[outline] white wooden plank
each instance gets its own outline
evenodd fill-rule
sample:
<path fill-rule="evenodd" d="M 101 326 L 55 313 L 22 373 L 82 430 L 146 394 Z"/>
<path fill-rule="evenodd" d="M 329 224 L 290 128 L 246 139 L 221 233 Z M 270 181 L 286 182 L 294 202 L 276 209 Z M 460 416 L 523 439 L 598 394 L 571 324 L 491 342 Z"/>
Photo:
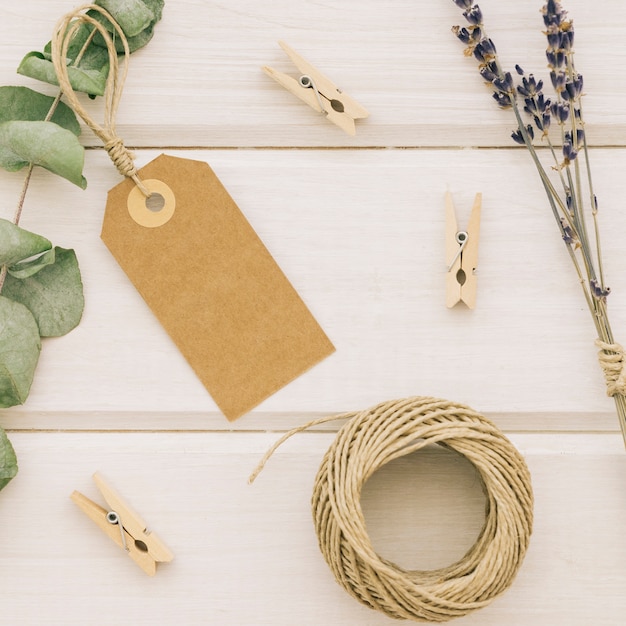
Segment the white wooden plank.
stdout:
<path fill-rule="evenodd" d="M 337 347 L 337 352 L 261 405 L 258 410 L 267 413 L 331 412 L 365 407 L 386 399 L 410 395 L 433 395 L 463 401 L 487 413 L 612 413 L 594 352 L 592 323 L 539 184 L 525 154 L 518 151 L 195 151 L 174 153 L 209 161 Z M 120 179 L 101 151 L 87 154 L 88 191 L 83 192 L 42 172 L 34 178 L 22 224 L 46 235 L 59 245 L 76 248 L 83 270 L 87 304 L 82 324 L 66 337 L 45 342 L 37 377 L 26 407 L 14 411 L 92 414 L 98 412 L 216 413 L 215 405 L 99 239 L 106 190 Z M 473 312 L 460 307 L 447 311 L 444 302 L 443 194 L 449 188 L 453 193 L 461 222 L 468 218 L 474 191 L 484 192 L 477 309 Z M 598 150 L 593 152 L 597 191 L 601 201 L 607 271 L 613 290 L 610 303 L 617 340 L 626 326 L 626 289 L 620 287 L 625 219 L 621 206 L 622 188 L 611 169 L 623 152 Z M 5 175 L 11 181 L 0 191 L 5 207 L 16 195 L 15 179 Z M 157 153 L 140 152 L 139 164 L 149 161 Z"/>
<path fill-rule="evenodd" d="M 497 111 L 476 70 L 476 62 L 463 57 L 462 46 L 450 32 L 451 25 L 465 22 L 459 9 L 449 0 L 416 4 L 397 0 L 383 4 L 350 0 L 335 3 L 239 0 L 223 3 L 190 1 L 168 2 L 152 43 L 134 56 L 119 116 L 118 132 L 132 146 L 347 146 L 510 146 L 511 115 Z M 566 4 L 576 24 L 577 67 L 585 76 L 587 131 L 593 145 L 626 145 L 626 114 L 619 104 L 626 96 L 622 23 L 626 22 L 626 6 L 618 0 L 604 0 L 601 12 L 593 3 L 571 0 Z M 260 67 L 268 64 L 283 72 L 294 69 L 277 43 L 280 38 L 288 42 L 370 111 L 370 118 L 358 124 L 357 137 L 350 137 L 318 115 L 263 74 Z M 56 20 L 73 6 L 65 0 L 30 0 L 22 3 L 3 3 L 0 7 L 0 84 L 39 84 L 14 73 L 22 57 L 30 50 L 41 49 L 49 39 Z M 539 3 L 486 0 L 481 3 L 489 29 L 507 68 L 517 63 L 539 76 L 547 78 Z M 99 145 L 89 134 L 84 140 Z"/>
<path fill-rule="evenodd" d="M 317 624 L 382 626 L 390 620 L 358 604 L 337 585 L 319 553 L 311 521 L 309 502 L 314 476 L 333 435 L 308 433 L 295 437 L 279 450 L 253 486 L 246 484 L 248 474 L 274 437 L 260 434 L 19 434 L 12 436 L 21 461 L 20 476 L 1 493 L 0 510 L 11 524 L 0 536 L 4 623 L 70 625 L 103 622 L 110 624 L 176 623 L 233 626 Z M 536 500 L 535 528 L 527 558 L 513 587 L 486 609 L 454 622 L 458 624 L 496 626 L 617 624 L 626 609 L 622 521 L 626 513 L 622 493 L 626 460 L 619 435 L 513 435 L 512 440 L 527 458 L 533 477 Z M 448 563 L 472 542 L 481 521 L 481 496 L 472 469 L 447 452 L 425 451 L 382 470 L 367 486 L 362 501 L 371 537 L 380 553 L 415 567 Z M 174 551 L 175 560 L 149 579 L 81 513 L 68 498 L 74 488 L 97 500 L 99 495 L 89 476 L 98 468 Z"/>

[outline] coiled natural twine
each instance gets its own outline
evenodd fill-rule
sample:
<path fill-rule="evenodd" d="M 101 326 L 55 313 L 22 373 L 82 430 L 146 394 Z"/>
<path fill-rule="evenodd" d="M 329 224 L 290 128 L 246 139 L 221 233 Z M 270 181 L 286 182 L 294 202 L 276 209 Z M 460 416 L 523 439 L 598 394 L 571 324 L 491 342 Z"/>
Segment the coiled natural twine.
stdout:
<path fill-rule="evenodd" d="M 407 399 L 385 402 L 366 410 L 322 419 L 288 433 L 268 452 L 251 478 L 256 477 L 271 454 L 289 436 L 313 425 L 341 418 L 349 418 L 326 453 L 316 477 L 312 500 L 313 519 L 320 548 L 337 581 L 360 602 L 391 617 L 422 622 L 443 622 L 484 607 L 511 585 L 524 558 L 532 531 L 533 497 L 529 471 L 520 453 L 493 423 L 469 407 L 430 397 L 413 397 Z M 390 461 L 417 451 L 431 444 L 438 444 L 460 453 L 475 466 L 482 479 L 487 499 L 485 523 L 475 544 L 459 561 L 445 568 L 428 571 L 407 571 L 378 555 L 374 550 L 368 536 L 360 501 L 362 487 L 372 474 Z"/>

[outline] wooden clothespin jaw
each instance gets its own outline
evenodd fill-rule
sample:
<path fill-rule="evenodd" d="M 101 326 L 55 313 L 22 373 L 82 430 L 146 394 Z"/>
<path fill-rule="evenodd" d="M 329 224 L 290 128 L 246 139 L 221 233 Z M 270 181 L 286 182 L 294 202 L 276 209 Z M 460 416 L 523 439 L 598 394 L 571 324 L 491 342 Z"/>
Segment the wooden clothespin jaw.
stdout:
<path fill-rule="evenodd" d="M 150 576 L 155 575 L 157 562 L 170 562 L 173 558 L 173 554 L 165 545 L 156 534 L 147 530 L 146 524 L 141 518 L 121 497 L 115 490 L 106 483 L 99 473 L 95 473 L 93 477 L 96 484 L 108 505 L 108 509 L 101 507 L 76 490 L 71 495 L 72 499 L 86 515 L 94 521 L 98 527 L 120 547 Z"/>
<path fill-rule="evenodd" d="M 281 41 L 279 44 L 285 51 L 302 74 L 297 80 L 286 74 L 277 71 L 270 67 L 264 66 L 263 70 L 281 85 L 317 111 L 327 116 L 327 118 L 341 128 L 350 135 L 356 135 L 355 119 L 365 118 L 370 114 L 360 104 L 336 87 L 332 82 L 298 54 L 285 43 Z"/>
<path fill-rule="evenodd" d="M 446 286 L 446 303 L 448 308 L 454 307 L 459 301 L 463 301 L 470 309 L 475 309 L 476 299 L 477 278 L 475 274 L 478 261 L 478 249 L 480 226 L 480 219 L 482 196 L 481 192 L 476 194 L 467 230 L 463 231 L 459 229 L 456 217 L 456 213 L 451 194 L 447 191 L 446 196 L 446 261 L 447 265 Z"/>

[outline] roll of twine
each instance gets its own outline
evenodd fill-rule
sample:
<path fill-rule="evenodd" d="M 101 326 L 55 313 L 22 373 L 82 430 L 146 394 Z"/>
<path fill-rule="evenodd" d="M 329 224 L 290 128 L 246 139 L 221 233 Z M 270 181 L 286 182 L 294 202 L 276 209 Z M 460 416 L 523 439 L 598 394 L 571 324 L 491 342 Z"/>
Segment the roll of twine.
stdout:
<path fill-rule="evenodd" d="M 348 419 L 325 454 L 316 478 L 312 498 L 312 513 L 320 550 L 339 584 L 360 602 L 391 617 L 419 622 L 444 622 L 484 607 L 509 588 L 518 572 L 528 547 L 533 524 L 533 496 L 529 471 L 520 453 L 492 422 L 469 407 L 445 400 L 427 397 L 414 397 L 400 400 L 384 402 L 369 409 L 320 419 L 288 432 L 268 451 L 251 477 L 250 483 L 256 478 L 273 452 L 290 436 L 312 426 L 343 418 Z M 460 560 L 444 568 L 433 570 L 406 570 L 376 553 L 369 538 L 360 502 L 362 488 L 372 474 L 389 462 L 422 449 L 430 444 L 437 444 L 460 454 L 474 465 L 482 479 L 486 498 L 486 520 L 476 542 Z"/>
<path fill-rule="evenodd" d="M 77 8 L 64 16 L 56 24 L 51 41 L 51 57 L 61 91 L 65 96 L 69 105 L 102 142 L 113 163 L 122 175 L 131 178 L 147 198 L 150 194 L 139 178 L 134 162 L 134 154 L 125 147 L 123 142 L 116 132 L 116 116 L 128 70 L 128 63 L 130 52 L 127 39 L 122 29 L 109 12 L 96 4 L 88 4 Z M 69 48 L 75 35 L 84 23 L 92 26 L 93 30 L 76 58 L 80 59 L 96 34 L 100 34 L 104 40 L 108 56 L 109 66 L 104 95 L 104 125 L 97 124 L 82 105 L 70 82 L 70 69 L 67 62 Z M 122 61 L 119 59 L 114 40 L 108 30 L 100 21 L 89 15 L 86 11 L 95 11 L 105 18 L 114 30 L 116 39 L 121 42 L 123 49 Z"/>

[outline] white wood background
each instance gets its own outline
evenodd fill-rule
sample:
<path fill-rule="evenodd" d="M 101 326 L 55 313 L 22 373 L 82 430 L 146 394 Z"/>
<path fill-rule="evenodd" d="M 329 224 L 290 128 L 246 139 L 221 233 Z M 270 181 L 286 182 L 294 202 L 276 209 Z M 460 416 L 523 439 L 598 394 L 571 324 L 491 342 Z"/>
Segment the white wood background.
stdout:
<path fill-rule="evenodd" d="M 227 422 L 99 239 L 106 192 L 120 180 L 95 138 L 85 132 L 87 191 L 38 170 L 27 197 L 22 224 L 79 253 L 87 305 L 81 325 L 68 336 L 46 342 L 28 403 L 0 413 L 19 457 L 20 474 L 0 495 L 0 624 L 157 624 L 382 626 L 391 620 L 358 604 L 335 583 L 318 550 L 308 507 L 314 476 L 335 428 L 297 435 L 277 453 L 253 487 L 246 478 L 279 432 L 316 416 L 358 408 L 405 395 L 433 395 L 467 403 L 494 419 L 524 454 L 534 478 L 536 524 L 530 551 L 514 586 L 487 609 L 456 621 L 469 626 L 620 625 L 626 608 L 626 453 L 595 357 L 593 326 L 527 154 L 510 143 L 511 117 L 497 109 L 449 28 L 463 19 L 451 0 L 407 1 L 170 0 L 152 43 L 133 57 L 117 126 L 141 166 L 163 151 L 209 162 L 333 341 L 338 351 L 234 424 Z M 380 553 L 407 567 L 429 568 L 448 564 L 472 544 L 482 521 L 482 499 L 472 467 L 443 452 L 433 451 L 402 460 L 383 470 L 367 485 L 363 500 L 372 539 Z M 577 66 L 585 75 L 587 129 L 602 220 L 612 322 L 618 339 L 626 337 L 624 170 L 626 163 L 626 4 L 616 0 L 593 3 L 571 0 L 566 4 L 576 23 Z M 68 498 L 74 488 L 97 500 L 90 474 L 99 469 L 142 514 L 177 556 L 150 580 L 86 520 Z M 285 40 L 371 111 L 352 139 L 263 75 L 260 65 L 291 70 L 278 39 Z M 475 191 L 484 193 L 477 310 L 444 308 L 443 195 L 453 192 L 461 222 L 467 219 Z M 1 1 L 0 6 L 0 83 L 39 86 L 13 72 L 24 54 L 48 42 L 55 21 L 72 6 L 64 0 Z M 484 0 L 481 4 L 504 62 L 545 75 L 539 1 Z M 0 173 L 0 216 L 11 218 L 21 184 L 21 175 Z"/>

